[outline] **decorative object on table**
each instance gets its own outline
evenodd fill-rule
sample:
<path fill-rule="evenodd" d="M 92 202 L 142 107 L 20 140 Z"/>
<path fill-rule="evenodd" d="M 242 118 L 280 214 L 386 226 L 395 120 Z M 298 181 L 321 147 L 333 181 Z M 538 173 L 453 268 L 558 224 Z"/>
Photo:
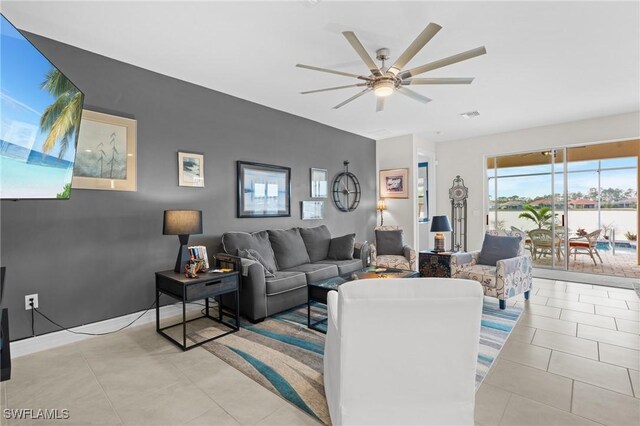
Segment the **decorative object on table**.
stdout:
<path fill-rule="evenodd" d="M 596 266 L 597 264 L 595 256 L 603 263 L 597 248 L 597 241 L 602 230 L 598 229 L 581 237 L 571 238 L 569 240 L 569 257 L 573 252 L 574 256 L 574 262 L 576 259 L 578 254 L 585 254 L 590 256 Z"/>
<path fill-rule="evenodd" d="M 328 173 L 326 169 L 312 168 L 310 170 L 310 178 L 311 198 L 327 198 L 328 194 Z"/>
<path fill-rule="evenodd" d="M 178 273 L 183 273 L 185 266 L 190 261 L 190 254 L 187 246 L 190 234 L 202 234 L 202 212 L 199 210 L 164 210 L 163 231 L 163 235 L 178 235 L 180 243 L 180 248 L 178 254 L 174 271 Z"/>
<path fill-rule="evenodd" d="M 344 171 L 337 175 L 334 180 L 332 189 L 334 203 L 339 210 L 345 212 L 350 212 L 356 209 L 360 203 L 361 193 L 361 189 L 359 181 L 355 175 L 349 171 L 349 161 L 344 161 Z"/>
<path fill-rule="evenodd" d="M 87 110 L 83 110 L 77 145 L 77 151 L 73 173 L 72 188 L 81 189 L 115 190 L 124 191 L 137 191 L 137 177 L 136 173 L 137 153 L 137 120 L 105 114 Z"/>
<path fill-rule="evenodd" d="M 430 232 L 435 232 L 436 234 L 434 237 L 434 247 L 433 252 L 436 253 L 445 251 L 445 238 L 442 232 L 451 232 L 452 230 L 451 225 L 449 219 L 445 214 L 440 216 L 433 216 L 431 224 Z"/>
<path fill-rule="evenodd" d="M 209 269 L 210 266 L 206 246 L 189 246 L 188 248 L 191 260 L 192 259 L 204 261 L 201 269 L 203 272 Z"/>
<path fill-rule="evenodd" d="M 384 199 L 379 199 L 377 203 L 376 210 L 380 212 L 380 226 L 383 226 L 383 213 L 387 208 L 386 203 Z"/>
<path fill-rule="evenodd" d="M 381 226 L 375 228 L 375 240 L 370 246 L 371 263 L 377 267 L 387 267 L 413 271 L 417 270 L 416 253 L 414 249 L 404 243 L 404 233 L 402 227 L 398 226 Z"/>
<path fill-rule="evenodd" d="M 397 169 L 381 170 L 379 173 L 379 178 L 380 198 L 394 198 L 407 199 L 409 196 L 409 181 L 408 177 L 409 171 L 408 167 Z"/>
<path fill-rule="evenodd" d="M 421 277 L 430 277 L 451 278 L 451 267 L 450 265 L 452 252 L 440 252 L 436 253 L 429 251 L 420 251 L 418 254 L 418 262 L 419 266 L 418 268 Z"/>
<path fill-rule="evenodd" d="M 191 259 L 185 266 L 185 277 L 188 278 L 196 278 L 198 277 L 197 273 L 200 272 L 203 264 L 203 260 Z"/>
<path fill-rule="evenodd" d="M 291 197 L 291 168 L 266 164 L 237 161 L 237 184 L 238 188 L 237 199 L 237 218 L 278 217 L 291 217 L 290 211 Z"/>
<path fill-rule="evenodd" d="M 324 201 L 301 201 L 301 218 L 304 220 L 319 220 L 324 218 Z"/>
<path fill-rule="evenodd" d="M 452 253 L 450 265 L 452 278 L 458 278 L 469 279 L 480 282 L 484 289 L 485 296 L 494 297 L 499 300 L 500 309 L 505 309 L 507 299 L 523 293 L 525 298 L 528 299 L 532 285 L 532 256 L 525 251 L 526 234 L 515 231 L 504 231 L 488 230 L 485 236 L 485 240 L 488 244 L 483 243 L 483 250 L 464 253 Z M 517 250 L 514 254 L 510 238 L 518 238 Z M 480 259 L 499 259 L 491 264 L 481 264 Z M 505 244 L 496 243 L 495 238 L 504 238 Z"/>
<path fill-rule="evenodd" d="M 577 236 L 579 237 L 583 237 L 587 235 L 588 234 L 586 230 L 583 228 L 577 228 L 576 233 Z"/>
<path fill-rule="evenodd" d="M 204 155 L 200 154 L 183 152 L 178 152 L 178 168 L 179 186 L 194 187 L 204 187 Z"/>
<path fill-rule="evenodd" d="M 464 185 L 464 181 L 458 174 L 453 181 L 453 185 L 449 190 L 449 197 L 451 200 L 451 210 L 453 225 L 451 244 L 451 251 L 467 251 L 467 208 L 468 188 Z"/>

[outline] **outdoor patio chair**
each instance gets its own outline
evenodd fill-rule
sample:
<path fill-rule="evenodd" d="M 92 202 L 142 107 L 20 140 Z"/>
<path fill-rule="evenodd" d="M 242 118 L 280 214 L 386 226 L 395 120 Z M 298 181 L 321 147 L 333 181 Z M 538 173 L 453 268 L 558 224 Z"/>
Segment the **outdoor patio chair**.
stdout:
<path fill-rule="evenodd" d="M 597 241 L 602 230 L 598 229 L 582 237 L 576 237 L 569 239 L 569 257 L 573 252 L 574 256 L 574 260 L 575 262 L 578 253 L 582 254 L 586 254 L 590 256 L 595 265 L 597 265 L 594 254 L 597 256 L 601 263 L 603 262 L 597 249 Z"/>
<path fill-rule="evenodd" d="M 542 229 L 535 229 L 528 232 L 532 247 L 532 259 L 539 259 L 543 256 L 552 254 L 552 247 L 555 246 L 554 250 L 557 258 L 560 260 L 562 255 L 561 242 L 564 237 L 564 232 L 557 233 L 557 236 L 554 240 L 552 230 Z"/>

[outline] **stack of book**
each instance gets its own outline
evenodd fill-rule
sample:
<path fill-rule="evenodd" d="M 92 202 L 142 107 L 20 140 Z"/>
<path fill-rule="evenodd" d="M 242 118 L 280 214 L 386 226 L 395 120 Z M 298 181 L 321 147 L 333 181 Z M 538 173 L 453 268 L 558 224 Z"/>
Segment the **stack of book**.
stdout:
<path fill-rule="evenodd" d="M 209 263 L 206 246 L 191 246 L 188 247 L 191 259 L 198 260 L 203 260 L 203 265 L 205 269 L 209 269 Z"/>

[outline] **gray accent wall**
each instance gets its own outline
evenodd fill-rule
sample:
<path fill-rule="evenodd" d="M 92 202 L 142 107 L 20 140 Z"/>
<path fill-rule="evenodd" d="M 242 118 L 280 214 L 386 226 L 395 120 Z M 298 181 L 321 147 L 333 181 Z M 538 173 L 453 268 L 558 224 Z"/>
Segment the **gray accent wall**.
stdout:
<path fill-rule="evenodd" d="M 356 232 L 358 240 L 371 240 L 375 223 L 376 182 L 375 141 L 108 58 L 45 38 L 30 34 L 29 39 L 85 93 L 85 108 L 136 119 L 138 134 L 137 192 L 73 190 L 69 201 L 2 201 L 0 263 L 7 268 L 4 306 L 9 308 L 12 341 L 31 336 L 31 315 L 24 308 L 24 295 L 38 293 L 41 310 L 64 326 L 73 327 L 144 310 L 154 302 L 154 271 L 172 269 L 179 248 L 177 236 L 162 236 L 162 215 L 164 209 L 202 209 L 205 234 L 191 237 L 191 242 L 206 244 L 212 254 L 218 250 L 221 233 L 228 231 L 254 231 L 263 229 L 326 224 L 335 236 Z M 236 160 L 260 162 L 292 167 L 292 214 L 290 218 L 236 219 Z M 310 199 L 310 167 L 328 168 L 330 179 L 343 170 L 343 160 L 351 161 L 350 170 L 357 175 L 362 186 L 362 202 L 355 212 L 344 213 L 337 210 L 330 198 L 325 201 L 325 221 L 301 221 L 300 201 Z M 205 158 L 205 188 L 178 187 L 177 151 L 203 153 Z M 58 329 L 36 315 L 36 334 L 43 334 Z"/>

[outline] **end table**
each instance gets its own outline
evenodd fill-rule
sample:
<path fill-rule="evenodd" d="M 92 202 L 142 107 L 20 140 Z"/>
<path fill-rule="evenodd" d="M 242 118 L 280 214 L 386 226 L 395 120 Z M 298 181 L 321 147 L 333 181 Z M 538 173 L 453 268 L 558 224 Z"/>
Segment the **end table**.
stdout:
<path fill-rule="evenodd" d="M 240 274 L 236 271 L 221 273 L 203 272 L 196 278 L 187 278 L 182 274 L 169 270 L 155 273 L 156 281 L 156 331 L 173 343 L 185 351 L 235 332 L 239 330 L 239 300 Z M 229 327 L 231 330 L 215 337 L 187 346 L 186 323 L 203 318 L 207 318 Z M 182 302 L 182 322 L 160 328 L 160 311 L 159 300 L 160 294 L 166 294 Z M 234 314 L 235 324 L 223 320 L 223 308 L 218 299 L 218 318 L 213 317 L 209 313 L 210 307 L 208 298 L 214 298 L 231 293 L 235 293 L 235 310 Z M 186 318 L 186 303 L 205 299 L 205 315 L 188 320 Z M 182 324 L 183 337 L 182 342 L 176 340 L 163 331 L 168 329 Z"/>
<path fill-rule="evenodd" d="M 419 271 L 421 277 L 444 277 L 451 278 L 451 267 L 450 265 L 452 252 L 440 252 L 436 253 L 431 251 L 419 251 Z"/>

